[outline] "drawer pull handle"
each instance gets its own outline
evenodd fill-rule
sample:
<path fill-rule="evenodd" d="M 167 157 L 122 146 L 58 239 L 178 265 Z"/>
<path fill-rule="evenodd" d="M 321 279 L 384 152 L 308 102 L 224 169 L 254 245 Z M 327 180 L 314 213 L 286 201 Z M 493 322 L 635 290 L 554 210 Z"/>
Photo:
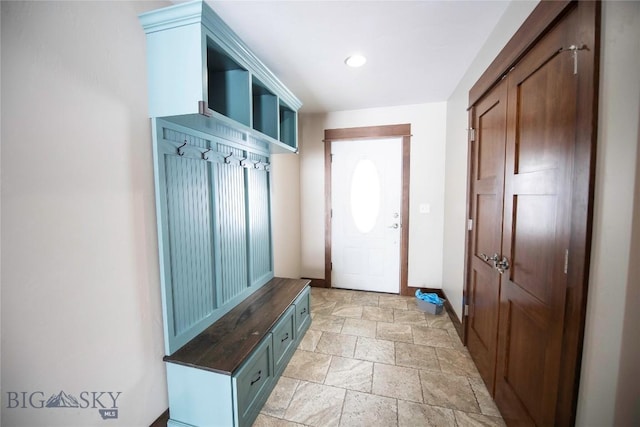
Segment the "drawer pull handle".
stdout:
<path fill-rule="evenodd" d="M 250 386 L 252 386 L 256 383 L 261 380 L 261 375 L 262 371 L 261 370 L 257 372 L 257 377 L 256 379 L 251 381 Z"/>
<path fill-rule="evenodd" d="M 289 339 L 289 336 L 288 331 L 281 340 L 281 344 L 282 343 Z"/>
<path fill-rule="evenodd" d="M 307 308 L 305 306 L 300 313 L 302 315 L 306 313 L 307 312 Z"/>

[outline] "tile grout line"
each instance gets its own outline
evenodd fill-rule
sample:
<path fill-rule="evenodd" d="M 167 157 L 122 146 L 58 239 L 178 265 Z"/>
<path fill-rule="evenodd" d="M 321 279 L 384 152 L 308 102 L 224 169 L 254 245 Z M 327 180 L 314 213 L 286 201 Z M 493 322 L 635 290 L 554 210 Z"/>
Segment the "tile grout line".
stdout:
<path fill-rule="evenodd" d="M 399 426 L 399 399 L 395 399 L 396 403 L 396 426 L 400 427 Z"/>

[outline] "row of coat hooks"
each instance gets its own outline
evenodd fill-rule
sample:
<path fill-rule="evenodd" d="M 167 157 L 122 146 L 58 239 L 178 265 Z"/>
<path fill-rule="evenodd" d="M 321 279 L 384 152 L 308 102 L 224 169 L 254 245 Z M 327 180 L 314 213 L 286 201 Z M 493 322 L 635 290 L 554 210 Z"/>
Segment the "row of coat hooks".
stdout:
<path fill-rule="evenodd" d="M 210 148 L 206 149 L 188 144 L 186 140 L 182 144 L 176 147 L 176 152 L 178 156 L 194 159 L 198 159 L 206 161 L 226 164 L 240 166 L 245 168 L 270 171 L 271 166 L 270 163 L 259 160 L 251 160 L 246 157 L 237 157 L 233 152 L 223 153 L 215 151 Z M 175 146 L 177 143 L 164 140 Z"/>

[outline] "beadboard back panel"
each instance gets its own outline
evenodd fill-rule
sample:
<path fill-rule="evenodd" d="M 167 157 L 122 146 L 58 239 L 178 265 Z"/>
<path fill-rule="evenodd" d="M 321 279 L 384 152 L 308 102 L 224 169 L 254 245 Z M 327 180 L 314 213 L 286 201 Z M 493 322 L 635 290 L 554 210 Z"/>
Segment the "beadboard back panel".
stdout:
<path fill-rule="evenodd" d="M 217 202 L 217 220 L 221 252 L 222 279 L 221 288 L 223 304 L 242 292 L 249 286 L 248 280 L 247 249 L 247 229 L 245 215 L 247 208 L 245 198 L 245 169 L 241 167 L 223 166 L 218 166 L 216 175 L 218 183 Z M 236 156 L 243 156 L 242 150 L 231 148 L 222 144 L 218 144 L 218 151 L 232 153 Z"/>
<path fill-rule="evenodd" d="M 247 170 L 247 175 L 248 188 L 247 186 L 248 222 L 251 262 L 249 266 L 250 276 L 252 286 L 263 281 L 273 272 L 271 229 L 269 224 L 270 212 L 270 194 L 269 190 L 270 186 L 269 175 L 266 171 L 249 167 Z M 265 162 L 269 159 L 261 155 L 249 153 L 248 158 L 250 162 Z"/>
<path fill-rule="evenodd" d="M 210 206 L 210 176 L 207 163 L 176 156 L 165 156 L 165 177 L 168 227 L 169 231 L 171 283 L 181 285 L 172 287 L 173 320 L 175 332 L 178 336 L 208 316 L 216 307 L 216 299 L 215 290 L 211 285 L 214 281 L 215 266 L 213 261 L 212 228 Z"/>
<path fill-rule="evenodd" d="M 263 152 L 252 152 L 215 136 L 198 132 L 161 119 L 154 119 L 154 159 L 156 171 L 156 195 L 163 305 L 165 312 L 165 352 L 170 355 L 229 311 L 242 300 L 273 278 L 272 250 L 270 224 L 270 196 L 269 157 Z"/>

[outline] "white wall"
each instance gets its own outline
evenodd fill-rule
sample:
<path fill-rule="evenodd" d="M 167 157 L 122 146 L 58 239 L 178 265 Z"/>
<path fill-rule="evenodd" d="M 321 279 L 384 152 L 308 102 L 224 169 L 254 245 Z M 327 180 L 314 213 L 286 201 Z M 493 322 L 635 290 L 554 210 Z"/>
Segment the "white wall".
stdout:
<path fill-rule="evenodd" d="M 301 134 L 300 165 L 302 246 L 301 273 L 303 277 L 324 278 L 324 145 L 322 141 L 326 129 L 410 123 L 413 136 L 411 141 L 410 188 L 409 271 L 408 280 L 409 286 L 441 288 L 444 193 L 444 171 L 446 103 L 432 103 L 413 105 L 305 115 L 300 116 Z M 418 209 L 420 203 L 429 203 L 431 208 L 429 214 L 419 214 Z"/>
<path fill-rule="evenodd" d="M 2 278 L 2 426 L 147 426 L 167 408 L 155 217 L 150 124 L 147 114 L 145 35 L 137 19 L 138 13 L 168 5 L 163 2 L 1 2 L 2 110 Z M 43 392 L 45 399 L 62 390 L 78 398 L 83 390 L 121 392 L 117 400 L 119 420 L 102 421 L 96 409 L 9 409 L 8 392 Z"/>
<path fill-rule="evenodd" d="M 637 290 L 640 285 L 633 277 L 631 267 L 638 262 L 637 243 L 633 254 L 631 241 L 634 211 L 634 198 L 640 191 L 636 183 L 640 106 L 640 2 L 613 2 L 605 1 L 603 7 L 600 94 L 594 220 L 589 289 L 581 382 L 579 396 L 577 426 L 591 426 L 614 425 L 616 406 L 616 399 L 632 399 L 617 409 L 623 412 L 633 407 L 635 411 L 635 423 L 628 418 L 618 425 L 640 425 L 637 368 L 635 377 L 620 364 L 621 359 L 634 359 L 637 367 L 638 332 L 636 323 L 633 331 L 623 328 L 625 320 L 625 299 L 635 293 L 636 299 L 626 310 L 638 310 Z M 636 392 L 635 397 L 616 395 L 620 378 L 625 378 L 626 392 Z M 623 339 L 632 341 L 623 346 Z M 636 206 L 635 216 L 639 214 Z"/>
<path fill-rule="evenodd" d="M 577 414 L 577 426 L 638 425 L 638 376 L 637 359 L 639 345 L 637 327 L 624 327 L 626 319 L 634 319 L 637 326 L 638 288 L 638 245 L 631 246 L 632 230 L 637 234 L 638 206 L 634 206 L 634 195 L 640 194 L 640 186 L 636 183 L 640 104 L 640 3 L 604 1 L 603 6 L 601 82 L 593 242 L 582 372 Z M 524 20 L 535 4 L 519 2 L 513 2 L 448 102 L 447 115 L 447 133 L 443 288 L 460 316 L 462 304 L 464 257 L 464 235 L 466 178 L 464 174 L 467 154 L 466 137 L 467 115 L 466 111 L 468 90 Z M 625 298 L 635 298 L 630 304 Z M 633 229 L 634 216 L 637 225 Z"/>
<path fill-rule="evenodd" d="M 627 282 L 627 290 L 625 299 L 621 350 L 616 397 L 616 403 L 614 425 L 640 425 L 640 405 L 638 401 L 640 397 L 640 364 L 637 359 L 640 354 L 640 335 L 636 327 L 640 324 L 640 311 L 638 307 L 640 303 L 640 120 L 639 118 L 638 141 L 638 148 L 636 154 L 636 170 L 633 226 L 631 234 L 631 244 L 629 264 L 629 272 Z"/>
<path fill-rule="evenodd" d="M 466 220 L 467 158 L 467 139 L 468 115 L 466 110 L 468 106 L 468 93 L 470 89 L 535 7 L 538 1 L 516 1 L 510 3 L 504 14 L 447 102 L 445 191 L 444 218 L 443 262 L 442 267 L 443 289 L 460 319 L 463 305 L 462 298 L 464 275 L 464 261 Z"/>
<path fill-rule="evenodd" d="M 271 157 L 272 169 L 270 176 L 271 180 L 273 249 L 274 255 L 274 274 L 279 277 L 300 278 L 301 253 L 300 198 L 299 155 L 289 154 L 278 154 Z"/>
<path fill-rule="evenodd" d="M 299 173 L 300 181 L 300 217 L 301 239 L 301 277 L 324 279 L 324 147 L 322 141 L 324 137 L 324 127 L 326 116 L 322 114 L 301 114 L 299 118 L 300 138 L 299 143 L 300 169 Z"/>

